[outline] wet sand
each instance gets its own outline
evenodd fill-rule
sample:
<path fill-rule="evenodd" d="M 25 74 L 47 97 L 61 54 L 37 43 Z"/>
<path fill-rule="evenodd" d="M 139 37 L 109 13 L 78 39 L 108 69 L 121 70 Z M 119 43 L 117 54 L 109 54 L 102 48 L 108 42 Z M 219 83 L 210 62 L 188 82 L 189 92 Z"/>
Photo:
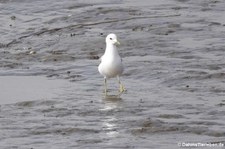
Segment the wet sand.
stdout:
<path fill-rule="evenodd" d="M 221 0 L 170 0 L 151 1 L 143 0 L 135 2 L 130 0 L 115 0 L 106 2 L 100 0 L 90 1 L 39 1 L 29 2 L 25 0 L 13 1 L 0 1 L 0 30 L 1 34 L 0 41 L 0 89 L 5 92 L 0 94 L 0 149 L 17 148 L 41 149 L 46 148 L 62 149 L 73 148 L 152 148 L 161 149 L 185 147 L 185 143 L 217 144 L 220 149 L 225 142 L 225 80 L 224 48 L 225 34 L 225 15 L 224 10 L 225 2 Z M 128 91 L 119 97 L 103 97 L 103 79 L 97 71 L 100 56 L 104 53 L 106 35 L 111 32 L 116 33 L 121 43 L 119 51 L 126 69 L 121 79 Z M 110 79 L 109 86 L 111 95 L 117 94 L 118 86 L 115 79 Z M 205 148 L 203 145 L 197 148 Z"/>

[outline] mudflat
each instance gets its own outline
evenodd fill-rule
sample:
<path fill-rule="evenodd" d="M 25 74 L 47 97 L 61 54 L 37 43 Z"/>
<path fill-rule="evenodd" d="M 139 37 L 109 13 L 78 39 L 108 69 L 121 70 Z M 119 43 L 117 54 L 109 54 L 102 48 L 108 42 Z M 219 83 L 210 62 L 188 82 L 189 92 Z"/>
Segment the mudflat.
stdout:
<path fill-rule="evenodd" d="M 31 1 L 23 0 L 11 1 L 5 0 L 0 2 L 0 106 L 0 149 L 17 148 L 31 148 L 35 149 L 52 148 L 56 149 L 81 148 L 91 148 L 95 149 L 104 148 L 148 148 L 163 149 L 199 146 L 197 148 L 203 148 L 207 145 L 222 147 L 225 143 L 225 63 L 224 59 L 225 37 L 225 1 L 221 0 L 142 0 L 138 1 L 126 0 L 115 0 L 105 1 L 99 0 L 89 1 L 79 0 L 75 1 L 71 0 L 61 1 L 50 0 Z M 98 72 L 99 57 L 105 52 L 105 36 L 110 33 L 116 33 L 121 44 L 118 48 L 126 69 L 121 79 L 128 91 L 120 96 L 115 96 L 118 92 L 118 86 L 115 79 L 109 80 L 110 96 L 106 98 L 103 93 L 103 78 Z"/>

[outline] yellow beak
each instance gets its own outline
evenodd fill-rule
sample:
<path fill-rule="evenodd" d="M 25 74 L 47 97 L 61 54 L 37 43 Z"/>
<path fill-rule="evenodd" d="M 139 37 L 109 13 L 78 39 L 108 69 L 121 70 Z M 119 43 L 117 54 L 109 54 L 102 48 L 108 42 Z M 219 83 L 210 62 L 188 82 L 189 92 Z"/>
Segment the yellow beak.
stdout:
<path fill-rule="evenodd" d="M 120 42 L 116 40 L 115 43 L 116 45 L 120 45 Z"/>

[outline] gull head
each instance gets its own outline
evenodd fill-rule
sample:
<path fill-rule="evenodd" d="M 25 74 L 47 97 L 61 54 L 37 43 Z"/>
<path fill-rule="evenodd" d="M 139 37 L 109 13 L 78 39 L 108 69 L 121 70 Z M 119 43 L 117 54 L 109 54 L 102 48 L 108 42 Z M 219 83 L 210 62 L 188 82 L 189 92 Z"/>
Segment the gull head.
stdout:
<path fill-rule="evenodd" d="M 107 44 L 120 45 L 120 43 L 117 39 L 117 36 L 116 35 L 111 33 L 112 34 L 109 34 L 106 38 L 106 42 Z"/>

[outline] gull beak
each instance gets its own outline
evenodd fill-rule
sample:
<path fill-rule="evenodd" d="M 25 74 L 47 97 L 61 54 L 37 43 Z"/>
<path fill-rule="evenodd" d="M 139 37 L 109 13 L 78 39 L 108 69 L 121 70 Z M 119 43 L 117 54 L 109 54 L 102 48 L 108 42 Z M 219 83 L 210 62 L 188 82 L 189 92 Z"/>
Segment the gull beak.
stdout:
<path fill-rule="evenodd" d="M 116 40 L 115 43 L 116 45 L 120 45 L 120 42 Z"/>

